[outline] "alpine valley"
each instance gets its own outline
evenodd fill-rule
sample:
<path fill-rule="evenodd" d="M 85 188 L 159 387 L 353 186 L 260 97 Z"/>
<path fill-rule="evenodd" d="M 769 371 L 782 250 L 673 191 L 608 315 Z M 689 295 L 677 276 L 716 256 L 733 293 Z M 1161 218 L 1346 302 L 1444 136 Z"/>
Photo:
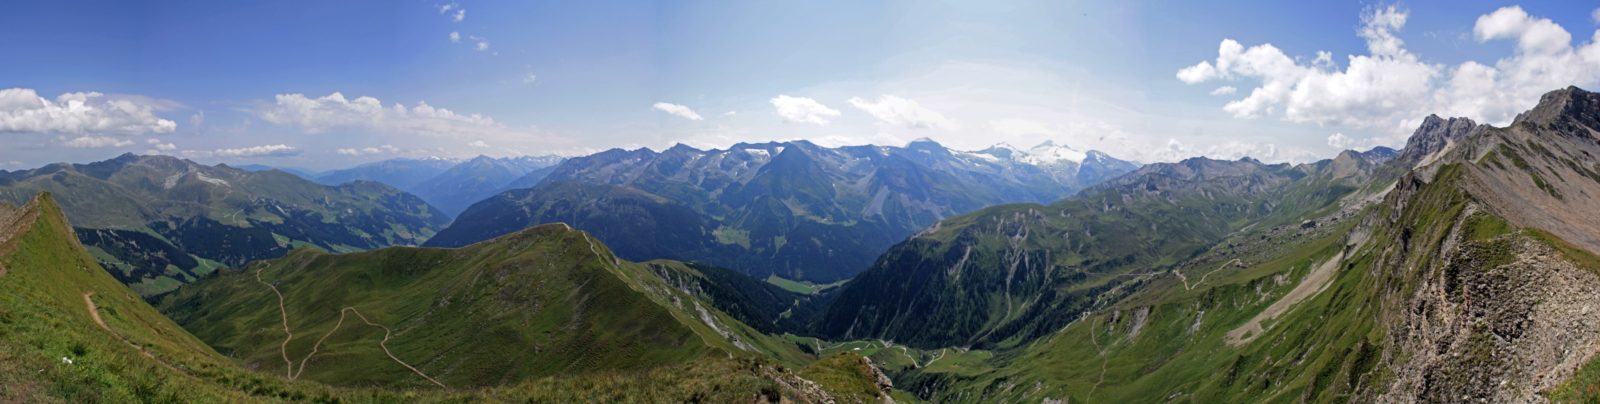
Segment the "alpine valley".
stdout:
<path fill-rule="evenodd" d="M 1564 0 L 1468 1 L 840 1 L 282 0 L 202 1 L 11 1 L 0 15 L 0 404 L 13 403 L 862 403 L 1587 403 L 1600 404 L 1600 91 L 1600 3 Z"/>
<path fill-rule="evenodd" d="M 728 149 L 610 150 L 537 169 L 488 158 L 448 164 L 427 160 L 393 160 L 317 176 L 326 186 L 277 169 L 245 170 L 160 156 L 125 156 L 0 174 L 0 261 L 0 401 L 453 402 L 473 401 L 914 402 L 1456 402 L 1593 402 L 1600 393 L 1600 219 L 1588 213 L 1600 209 L 1600 94 L 1573 87 L 1551 92 L 1505 127 L 1428 115 L 1400 150 L 1379 147 L 1304 164 L 1198 158 L 1142 165 L 1048 143 L 1025 151 L 1002 145 L 968 153 L 923 140 L 904 146 L 823 147 L 804 141 L 736 145 Z M 471 205 L 455 220 L 408 192 L 478 169 L 504 174 L 463 174 L 511 188 Z"/>

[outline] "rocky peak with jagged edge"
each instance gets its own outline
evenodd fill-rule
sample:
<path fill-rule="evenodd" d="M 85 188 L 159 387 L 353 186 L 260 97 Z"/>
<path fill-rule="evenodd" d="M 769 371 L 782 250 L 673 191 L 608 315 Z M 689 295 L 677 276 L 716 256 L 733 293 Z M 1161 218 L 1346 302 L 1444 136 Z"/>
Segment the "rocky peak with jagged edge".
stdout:
<path fill-rule="evenodd" d="M 1406 146 L 1401 150 L 1400 156 L 1395 159 L 1407 168 L 1413 167 L 1428 157 L 1442 150 L 1452 143 L 1465 138 L 1482 126 L 1468 118 L 1456 117 L 1445 119 L 1435 115 L 1429 115 L 1408 139 Z"/>
<path fill-rule="evenodd" d="M 1549 92 L 1542 96 L 1536 107 L 1517 116 L 1512 125 L 1533 125 L 1558 129 L 1565 133 L 1574 134 L 1588 133 L 1591 137 L 1595 137 L 1596 132 L 1600 132 L 1600 94 L 1584 90 L 1575 86 L 1570 86 L 1566 88 Z M 1579 128 L 1586 128 L 1588 131 L 1578 131 Z"/>

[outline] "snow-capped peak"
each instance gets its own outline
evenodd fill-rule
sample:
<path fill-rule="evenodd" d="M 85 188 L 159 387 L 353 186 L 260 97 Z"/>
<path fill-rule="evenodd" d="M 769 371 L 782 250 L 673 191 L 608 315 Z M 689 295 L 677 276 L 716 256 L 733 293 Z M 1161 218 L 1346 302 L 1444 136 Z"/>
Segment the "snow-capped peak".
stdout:
<path fill-rule="evenodd" d="M 1048 140 L 1027 150 L 1022 158 L 1023 161 L 1032 164 L 1051 164 L 1064 162 L 1068 161 L 1081 164 L 1087 156 L 1087 153 L 1062 145 L 1057 145 L 1052 141 Z"/>

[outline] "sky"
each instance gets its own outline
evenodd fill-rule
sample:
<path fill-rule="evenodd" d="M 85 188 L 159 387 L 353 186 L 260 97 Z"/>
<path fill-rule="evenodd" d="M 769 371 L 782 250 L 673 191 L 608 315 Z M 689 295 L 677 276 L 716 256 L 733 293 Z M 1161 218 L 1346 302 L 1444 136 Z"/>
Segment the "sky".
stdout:
<path fill-rule="evenodd" d="M 1600 90 L 1600 3 L 1581 2 L 1086 1 L 770 1 L 756 2 L 528 1 L 64 1 L 11 3 L 0 20 L 0 169 L 16 170 L 56 162 L 87 162 L 127 153 L 173 155 L 198 161 L 327 169 L 392 158 L 587 154 L 611 148 L 728 147 L 736 143 L 802 139 L 829 146 L 860 144 L 900 145 L 923 136 L 965 151 L 1006 143 L 1024 148 L 1047 141 L 1143 162 L 1173 161 L 1194 156 L 1304 162 L 1331 157 L 1341 150 L 1400 145 L 1428 113 L 1503 125 L 1536 103 L 1542 93 L 1571 85 Z"/>

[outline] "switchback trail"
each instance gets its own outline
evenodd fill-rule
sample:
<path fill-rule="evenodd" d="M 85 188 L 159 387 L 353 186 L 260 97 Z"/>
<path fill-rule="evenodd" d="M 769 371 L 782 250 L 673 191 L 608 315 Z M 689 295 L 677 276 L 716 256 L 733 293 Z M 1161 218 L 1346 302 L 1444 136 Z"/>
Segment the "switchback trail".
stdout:
<path fill-rule="evenodd" d="M 1242 265 L 1242 261 L 1236 258 L 1222 264 L 1222 265 L 1203 275 L 1202 278 L 1192 285 L 1188 284 L 1188 279 L 1179 271 L 1176 270 L 1172 272 L 1177 275 L 1184 284 L 1186 290 L 1192 290 L 1204 283 L 1208 276 L 1223 269 L 1227 266 L 1236 263 Z"/>
<path fill-rule="evenodd" d="M 421 377 L 442 388 L 449 389 L 446 385 L 431 377 L 394 355 L 387 346 L 387 341 L 392 337 L 392 330 L 385 326 L 371 321 L 362 314 L 354 307 L 345 307 L 340 310 L 340 317 L 337 323 L 315 343 L 311 350 L 302 360 L 297 370 L 287 351 L 287 344 L 292 340 L 293 335 L 290 329 L 283 295 L 275 286 L 262 280 L 260 276 L 263 268 L 258 268 L 255 274 L 257 281 L 272 290 L 278 299 L 283 328 L 287 336 L 280 346 L 280 352 L 286 364 L 286 377 L 292 380 L 297 379 L 304 371 L 305 365 L 318 351 L 322 343 L 341 327 L 347 313 L 353 313 L 368 325 L 383 329 L 385 334 L 379 345 L 386 355 L 399 364 Z M 99 321 L 98 314 L 95 319 Z"/>
<path fill-rule="evenodd" d="M 289 357 L 287 353 L 287 344 L 292 340 L 294 336 L 290 329 L 288 321 L 287 312 L 284 305 L 284 298 L 281 292 L 273 285 L 262 280 L 261 273 L 265 266 L 260 266 L 255 273 L 256 280 L 260 283 L 268 287 L 277 297 L 282 323 L 282 327 L 287 336 L 280 345 L 280 350 L 282 357 L 286 364 L 286 377 L 292 380 L 295 379 L 294 366 L 293 362 Z"/>

